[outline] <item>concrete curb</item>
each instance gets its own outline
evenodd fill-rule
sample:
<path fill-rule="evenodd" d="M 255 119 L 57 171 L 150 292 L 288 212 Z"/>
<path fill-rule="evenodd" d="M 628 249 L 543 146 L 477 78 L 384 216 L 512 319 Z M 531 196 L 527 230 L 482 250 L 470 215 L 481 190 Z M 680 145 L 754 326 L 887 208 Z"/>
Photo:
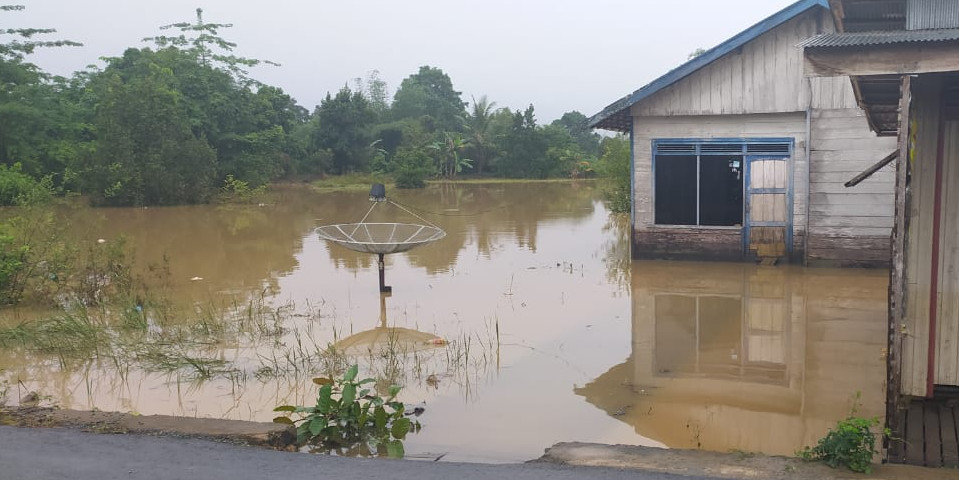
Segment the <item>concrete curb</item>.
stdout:
<path fill-rule="evenodd" d="M 40 407 L 13 407 L 0 410 L 0 424 L 25 427 L 54 427 L 75 428 L 98 433 L 120 433 L 161 434 L 214 439 L 280 449 L 285 449 L 295 442 L 295 432 L 292 427 L 279 424 L 217 419 L 179 417 L 163 415 L 144 416 L 114 412 L 65 410 Z"/>
<path fill-rule="evenodd" d="M 639 446 L 594 444 L 586 443 L 560 443 L 548 449 L 538 461 L 571 465 L 633 469 L 691 476 L 701 476 L 734 479 L 851 480 L 867 480 L 871 479 L 894 480 L 918 479 L 931 480 L 959 480 L 959 470 L 948 470 L 899 465 L 874 465 L 871 474 L 860 474 L 846 470 L 832 469 L 824 465 L 793 458 L 770 456 L 741 452 L 723 453 L 694 450 L 663 449 Z"/>

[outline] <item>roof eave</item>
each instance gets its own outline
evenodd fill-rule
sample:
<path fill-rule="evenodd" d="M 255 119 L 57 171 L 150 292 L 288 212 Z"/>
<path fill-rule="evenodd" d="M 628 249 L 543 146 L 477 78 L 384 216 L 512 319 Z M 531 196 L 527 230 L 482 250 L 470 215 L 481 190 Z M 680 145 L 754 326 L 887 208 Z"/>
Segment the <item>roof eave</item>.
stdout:
<path fill-rule="evenodd" d="M 621 113 L 640 101 L 679 81 L 769 31 L 812 8 L 817 7 L 830 8 L 828 0 L 800 0 L 746 29 L 727 40 L 696 57 L 691 59 L 630 94 L 611 104 L 602 111 L 590 118 L 589 124 L 591 128 L 606 128 L 603 122 L 609 118 Z"/>

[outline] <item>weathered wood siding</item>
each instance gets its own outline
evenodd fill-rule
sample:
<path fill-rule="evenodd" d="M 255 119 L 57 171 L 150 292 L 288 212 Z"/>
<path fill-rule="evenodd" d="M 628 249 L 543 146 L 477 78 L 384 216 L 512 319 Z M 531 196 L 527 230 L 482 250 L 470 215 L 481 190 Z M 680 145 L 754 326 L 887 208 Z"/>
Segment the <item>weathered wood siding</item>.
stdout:
<path fill-rule="evenodd" d="M 741 227 L 672 227 L 655 225 L 655 200 L 653 196 L 652 140 L 658 138 L 755 138 L 774 137 L 794 139 L 794 151 L 789 163 L 794 177 L 793 230 L 793 255 L 802 255 L 806 212 L 806 189 L 805 112 L 750 115 L 647 117 L 634 119 L 633 140 L 635 193 L 633 215 L 634 224 L 633 251 L 636 258 L 679 258 L 706 257 L 718 259 L 734 259 L 743 257 Z"/>
<path fill-rule="evenodd" d="M 926 78 L 921 77 L 914 80 L 912 118 L 911 127 L 918 132 L 911 141 L 909 162 L 911 170 L 909 189 L 911 193 L 911 203 L 908 215 L 909 228 L 908 249 L 906 253 L 906 319 L 902 343 L 902 393 L 906 395 L 925 396 L 928 373 L 930 294 L 931 289 L 933 212 L 935 184 L 935 162 L 937 147 L 939 112 L 938 85 L 930 85 Z"/>
<path fill-rule="evenodd" d="M 832 21 L 827 10 L 817 8 L 804 13 L 757 38 L 681 80 L 633 106 L 632 115 L 637 116 L 705 115 L 772 113 L 806 110 L 812 100 L 812 108 L 848 108 L 857 105 L 847 77 L 819 77 L 809 80 L 803 77 L 803 51 L 795 45 L 815 34 L 832 31 Z"/>
<path fill-rule="evenodd" d="M 895 137 L 877 137 L 870 131 L 865 116 L 859 108 L 834 108 L 830 109 L 812 109 L 810 140 L 811 149 L 809 185 L 809 237 L 807 254 L 810 264 L 828 264 L 844 266 L 886 266 L 889 262 L 890 236 L 894 218 L 894 201 L 895 165 L 889 164 L 856 186 L 847 188 L 843 184 L 896 149 L 897 141 Z M 832 96 L 826 90 L 813 95 L 814 100 L 819 96 Z M 852 87 L 847 83 L 843 89 L 852 95 Z"/>
<path fill-rule="evenodd" d="M 937 344 L 935 383 L 941 385 L 959 385 L 959 119 L 946 119 L 943 138 L 943 173 L 940 239 L 940 262 L 938 286 Z"/>
<path fill-rule="evenodd" d="M 740 229 L 673 229 L 653 225 L 654 201 L 652 197 L 651 140 L 657 138 L 794 137 L 796 146 L 790 163 L 793 185 L 793 261 L 807 258 L 811 263 L 850 266 L 879 266 L 888 264 L 889 240 L 893 219 L 894 171 L 888 166 L 854 188 L 845 188 L 844 183 L 896 149 L 896 139 L 875 137 L 858 105 L 848 77 L 803 77 L 803 54 L 796 44 L 810 36 L 832 30 L 832 22 L 826 9 L 812 9 L 768 32 L 674 84 L 632 106 L 635 162 L 634 244 L 637 257 L 676 258 L 696 256 L 727 259 L 741 237 Z M 805 144 L 808 133 L 811 146 L 808 158 Z M 808 132 L 805 112 L 810 114 Z"/>

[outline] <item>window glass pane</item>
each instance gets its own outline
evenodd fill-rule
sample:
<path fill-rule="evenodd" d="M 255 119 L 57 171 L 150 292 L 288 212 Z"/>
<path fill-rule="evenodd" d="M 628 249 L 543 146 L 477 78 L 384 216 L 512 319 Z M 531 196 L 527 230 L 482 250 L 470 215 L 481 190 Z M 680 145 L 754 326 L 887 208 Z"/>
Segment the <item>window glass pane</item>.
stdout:
<path fill-rule="evenodd" d="M 730 226 L 741 225 L 743 220 L 743 159 L 742 155 L 720 156 L 700 156 L 700 225 L 715 226 Z"/>
<path fill-rule="evenodd" d="M 695 155 L 656 155 L 655 160 L 655 223 L 667 225 L 696 225 L 696 168 L 697 161 Z"/>

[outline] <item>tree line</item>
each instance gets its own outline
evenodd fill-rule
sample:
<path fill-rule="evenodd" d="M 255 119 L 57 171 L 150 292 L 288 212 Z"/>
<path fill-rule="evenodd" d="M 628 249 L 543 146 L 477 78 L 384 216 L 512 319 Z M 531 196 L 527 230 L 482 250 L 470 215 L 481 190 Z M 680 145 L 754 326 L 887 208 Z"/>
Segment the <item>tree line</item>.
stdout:
<path fill-rule="evenodd" d="M 546 126 L 537 124 L 533 105 L 523 110 L 500 108 L 484 96 L 465 100 L 448 75 L 439 68 L 425 65 L 402 81 L 392 94 L 376 70 L 328 94 L 311 113 L 283 90 L 251 79 L 248 68 L 272 62 L 235 56 L 235 44 L 220 37 L 220 31 L 232 25 L 207 22 L 198 8 L 195 20 L 160 27 L 164 34 L 144 39 L 150 46 L 128 48 L 121 56 L 104 59 L 105 65 L 76 72 L 69 78 L 50 75 L 28 61 L 28 55 L 40 47 L 70 47 L 78 43 L 62 40 L 37 40 L 55 32 L 51 29 L 0 29 L 0 204 L 16 204 L 48 191 L 87 194 L 95 204 L 124 206 L 205 203 L 225 187 L 254 188 L 274 180 L 310 178 L 349 173 L 376 173 L 388 175 L 401 187 L 421 187 L 426 179 L 465 175 L 528 178 L 586 177 L 602 168 L 603 144 L 624 139 L 603 139 L 588 128 L 586 116 L 572 110 Z M 16 13 L 22 6 L 0 6 L 0 14 Z"/>

